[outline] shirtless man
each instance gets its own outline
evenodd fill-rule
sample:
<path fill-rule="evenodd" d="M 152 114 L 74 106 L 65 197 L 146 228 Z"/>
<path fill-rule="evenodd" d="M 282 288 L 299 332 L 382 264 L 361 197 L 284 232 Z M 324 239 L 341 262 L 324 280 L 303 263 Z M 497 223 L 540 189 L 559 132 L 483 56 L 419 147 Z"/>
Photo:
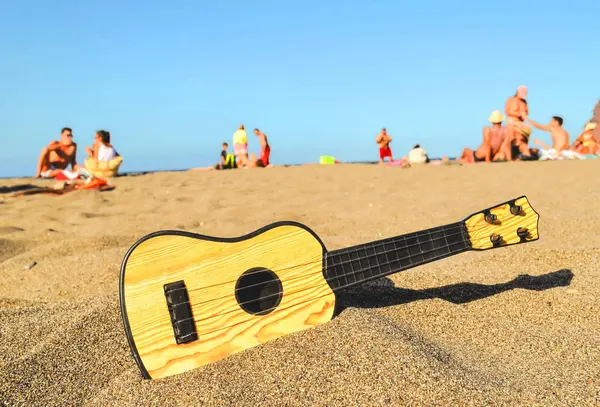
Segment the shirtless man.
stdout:
<path fill-rule="evenodd" d="M 252 153 L 248 167 L 254 168 L 255 167 L 264 167 L 264 168 L 272 166 L 269 160 L 271 151 L 267 136 L 262 132 L 258 129 L 254 129 L 254 134 L 259 138 L 260 148 L 260 157 L 258 158 Z"/>
<path fill-rule="evenodd" d="M 563 119 L 557 116 L 553 116 L 548 125 L 539 124 L 531 119 L 528 119 L 529 123 L 534 127 L 540 130 L 550 132 L 553 141 L 552 148 L 542 142 L 538 139 L 533 140 L 535 144 L 543 148 L 540 152 L 540 159 L 553 159 L 561 157 L 561 156 L 566 157 L 576 153 L 569 151 L 569 133 L 562 127 Z"/>
<path fill-rule="evenodd" d="M 60 141 L 53 141 L 41 151 L 38 162 L 35 178 L 52 178 L 70 165 L 75 171 L 78 167 L 76 160 L 77 145 L 73 141 L 72 129 L 66 127 L 61 130 Z"/>
<path fill-rule="evenodd" d="M 389 145 L 393 140 L 387 132 L 386 128 L 382 128 L 382 131 L 376 137 L 376 142 L 379 146 L 379 155 L 380 159 L 378 163 L 383 164 L 386 157 L 389 157 L 389 162 L 393 161 L 391 149 Z"/>
<path fill-rule="evenodd" d="M 483 127 L 483 144 L 475 151 L 468 148 L 464 148 L 460 161 L 463 163 L 488 162 L 505 158 L 506 154 L 507 143 L 505 142 L 508 134 L 507 127 L 503 127 L 502 124 L 504 116 L 499 110 L 495 110 L 490 116 L 488 120 L 492 123 L 492 127 Z"/>
<path fill-rule="evenodd" d="M 508 117 L 508 137 L 506 141 L 508 147 L 506 151 L 507 154 L 505 158 L 509 161 L 513 159 L 513 154 L 517 151 L 513 151 L 513 146 L 524 156 L 530 157 L 531 155 L 528 145 L 529 137 L 531 133 L 531 128 L 525 122 L 529 113 L 526 99 L 528 94 L 528 90 L 526 86 L 522 85 L 517 88 L 516 94 L 508 99 L 505 105 L 505 112 Z"/>

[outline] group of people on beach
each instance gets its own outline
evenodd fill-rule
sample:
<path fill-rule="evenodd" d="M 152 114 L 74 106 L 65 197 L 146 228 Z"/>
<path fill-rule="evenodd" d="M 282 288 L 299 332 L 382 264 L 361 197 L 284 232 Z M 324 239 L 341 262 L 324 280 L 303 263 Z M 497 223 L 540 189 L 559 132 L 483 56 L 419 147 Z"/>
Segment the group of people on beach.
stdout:
<path fill-rule="evenodd" d="M 248 146 L 248 137 L 243 123 L 233 134 L 233 153 L 228 153 L 229 144 L 223 141 L 220 161 L 211 167 L 199 168 L 195 168 L 192 170 L 225 170 L 239 168 L 264 168 L 273 167 L 270 161 L 271 149 L 267 135 L 256 127 L 253 132 L 258 139 L 260 146 L 259 158 L 253 153 L 249 153 Z"/>
<path fill-rule="evenodd" d="M 430 163 L 430 160 L 426 151 L 418 144 L 413 147 L 409 152 L 408 155 L 399 160 L 395 161 L 393 159 L 390 143 L 392 142 L 392 138 L 388 133 L 386 128 L 382 128 L 381 132 L 376 136 L 375 140 L 379 147 L 379 163 L 384 164 L 386 158 L 388 158 L 388 165 L 392 165 L 399 166 L 403 168 L 408 168 L 412 164 Z"/>
<path fill-rule="evenodd" d="M 528 90 L 526 86 L 520 85 L 513 96 L 509 97 L 505 104 L 505 115 L 498 110 L 493 111 L 488 119 L 491 125 L 483 128 L 483 140 L 481 145 L 475 150 L 465 147 L 459 160 L 462 163 L 470 163 L 500 161 L 520 161 L 594 158 L 600 151 L 600 135 L 593 135 L 597 125 L 593 120 L 586 123 L 581 133 L 571 145 L 569 141 L 569 134 L 563 127 L 563 117 L 553 115 L 548 124 L 540 124 L 530 118 L 527 100 Z M 534 139 L 533 143 L 538 147 L 530 147 L 529 142 L 532 131 L 532 127 L 550 133 L 552 140 L 551 147 L 538 139 Z M 502 124 L 507 116 L 506 125 Z"/>
<path fill-rule="evenodd" d="M 54 178 L 60 173 L 68 169 L 69 164 L 74 172 L 86 167 L 78 164 L 76 159 L 77 151 L 77 145 L 73 140 L 73 133 L 72 129 L 68 127 L 64 127 L 61 131 L 59 140 L 54 140 L 44 147 L 39 155 L 35 178 Z M 90 163 L 109 162 L 119 155 L 111 143 L 111 137 L 110 132 L 103 130 L 99 130 L 95 133 L 93 145 L 85 148 Z"/>

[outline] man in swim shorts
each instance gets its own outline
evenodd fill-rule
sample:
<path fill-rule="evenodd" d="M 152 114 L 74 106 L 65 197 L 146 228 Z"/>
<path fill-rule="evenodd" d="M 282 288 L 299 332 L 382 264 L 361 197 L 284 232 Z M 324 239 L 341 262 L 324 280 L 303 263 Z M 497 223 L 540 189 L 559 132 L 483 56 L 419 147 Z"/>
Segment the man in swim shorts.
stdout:
<path fill-rule="evenodd" d="M 528 94 L 528 90 L 526 86 L 522 85 L 517 88 L 515 95 L 509 98 L 505 105 L 505 112 L 508 118 L 508 138 L 507 143 L 511 148 L 506 149 L 506 159 L 510 161 L 518 150 L 521 156 L 530 157 L 531 153 L 528 147 L 529 138 L 531 134 L 531 127 L 526 124 L 528 113 L 528 105 L 526 99 Z"/>
<path fill-rule="evenodd" d="M 52 178 L 71 165 L 73 170 L 77 170 L 78 166 L 76 162 L 77 145 L 73 141 L 73 134 L 70 128 L 66 127 L 61 130 L 60 141 L 53 141 L 47 146 L 42 149 L 38 161 L 35 178 Z"/>
<path fill-rule="evenodd" d="M 490 162 L 493 160 L 498 160 L 503 159 L 506 154 L 504 148 L 508 145 L 505 143 L 507 136 L 507 128 L 502 126 L 502 123 L 505 117 L 499 110 L 495 110 L 487 120 L 493 125 L 483 128 L 483 144 L 474 151 L 469 148 L 465 148 L 460 159 L 461 163 Z"/>
<path fill-rule="evenodd" d="M 271 151 L 267 136 L 262 132 L 258 129 L 254 129 L 254 134 L 258 137 L 260 145 L 260 157 L 254 161 L 257 167 L 266 167 L 270 165 L 270 153 Z"/>
<path fill-rule="evenodd" d="M 389 157 L 389 162 L 393 161 L 391 149 L 389 145 L 392 141 L 391 136 L 387 132 L 386 128 L 382 128 L 382 131 L 376 137 L 376 142 L 379 146 L 379 155 L 380 159 L 378 163 L 383 164 L 386 157 Z"/>
<path fill-rule="evenodd" d="M 241 167 L 242 166 L 246 166 L 248 159 L 248 149 L 247 134 L 245 130 L 243 123 L 233 134 L 234 153 Z"/>

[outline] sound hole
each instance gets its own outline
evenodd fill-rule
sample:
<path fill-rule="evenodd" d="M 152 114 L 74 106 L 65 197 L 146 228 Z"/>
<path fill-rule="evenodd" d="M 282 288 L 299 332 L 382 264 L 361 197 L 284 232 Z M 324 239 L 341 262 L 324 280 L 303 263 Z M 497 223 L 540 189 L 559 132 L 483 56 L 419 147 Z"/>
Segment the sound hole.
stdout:
<path fill-rule="evenodd" d="M 235 296 L 238 303 L 243 310 L 252 315 L 265 315 L 273 311 L 279 304 L 281 300 L 283 288 L 280 280 L 274 272 L 265 268 L 260 267 L 250 269 L 243 273 L 237 281 L 235 289 Z"/>

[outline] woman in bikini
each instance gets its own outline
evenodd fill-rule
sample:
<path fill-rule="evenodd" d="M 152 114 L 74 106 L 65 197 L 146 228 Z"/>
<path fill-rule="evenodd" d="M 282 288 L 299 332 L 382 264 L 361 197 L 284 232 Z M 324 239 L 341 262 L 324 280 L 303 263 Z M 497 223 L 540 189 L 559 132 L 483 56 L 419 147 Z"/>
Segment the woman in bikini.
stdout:
<path fill-rule="evenodd" d="M 596 127 L 596 123 L 590 122 L 586 124 L 583 132 L 580 135 L 575 141 L 571 147 L 571 149 L 581 154 L 586 155 L 590 154 L 594 155 L 598 153 L 600 149 L 600 147 L 596 141 L 593 136 L 593 132 Z"/>

